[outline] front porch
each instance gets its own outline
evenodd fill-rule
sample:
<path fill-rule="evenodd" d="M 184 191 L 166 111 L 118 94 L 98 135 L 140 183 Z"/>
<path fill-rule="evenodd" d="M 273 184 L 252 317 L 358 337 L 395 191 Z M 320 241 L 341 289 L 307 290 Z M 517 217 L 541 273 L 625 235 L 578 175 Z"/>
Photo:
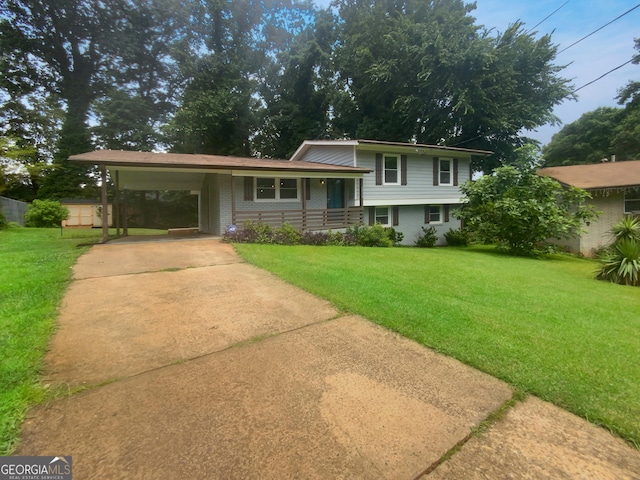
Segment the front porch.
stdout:
<path fill-rule="evenodd" d="M 364 206 L 355 207 L 324 209 L 291 210 L 257 211 L 234 211 L 232 214 L 232 224 L 238 226 L 243 224 L 248 221 L 263 223 L 273 227 L 276 227 L 286 223 L 301 231 L 328 230 L 344 229 L 356 225 L 362 225 L 364 222 Z"/>

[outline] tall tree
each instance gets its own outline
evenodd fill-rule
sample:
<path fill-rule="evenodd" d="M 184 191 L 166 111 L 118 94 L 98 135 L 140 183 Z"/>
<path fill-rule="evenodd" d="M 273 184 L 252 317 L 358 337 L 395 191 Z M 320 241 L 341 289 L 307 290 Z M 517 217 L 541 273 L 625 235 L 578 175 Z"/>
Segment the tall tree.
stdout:
<path fill-rule="evenodd" d="M 349 136 L 453 145 L 494 150 L 498 155 L 474 166 L 478 169 L 490 170 L 510 156 L 514 149 L 528 141 L 522 137 L 522 129 L 531 129 L 554 120 L 551 109 L 570 93 L 568 81 L 557 76 L 561 68 L 554 65 L 556 49 L 548 35 L 536 39 L 533 33 L 527 33 L 520 22 L 513 24 L 504 33 L 494 37 L 475 23 L 471 13 L 475 7 L 460 0 L 437 0 L 430 2 L 415 0 L 394 1 L 390 0 L 338 0 L 335 4 L 339 10 L 341 35 L 336 54 L 339 73 L 352 102 L 344 101 L 337 107 L 336 120 Z"/>
<path fill-rule="evenodd" d="M 173 151 L 243 155 L 253 154 L 251 140 L 259 129 L 259 125 L 261 102 L 258 94 L 260 83 L 264 82 L 267 72 L 280 53 L 290 47 L 296 35 L 303 31 L 314 14 L 310 0 L 244 0 L 231 2 L 220 0 L 202 0 L 192 16 L 199 21 L 194 25 L 195 37 L 189 48 L 190 54 L 181 54 L 180 67 L 188 82 L 179 108 L 168 127 L 168 141 Z"/>
<path fill-rule="evenodd" d="M 612 154 L 616 153 L 612 147 L 612 141 L 618 124 L 623 116 L 623 110 L 619 108 L 601 107 L 593 111 L 585 113 L 576 121 L 566 125 L 557 133 L 553 136 L 551 141 L 543 148 L 544 166 L 555 166 L 597 163 L 603 159 L 609 159 Z"/>
<path fill-rule="evenodd" d="M 280 53 L 276 62 L 272 62 L 266 70 L 265 80 L 260 87 L 260 94 L 265 106 L 262 110 L 259 132 L 254 140 L 254 149 L 262 156 L 274 158 L 289 158 L 303 141 L 331 137 L 330 110 L 335 92 L 334 73 L 331 56 L 335 35 L 335 27 L 332 16 L 329 11 L 320 11 L 315 13 L 315 21 L 295 38 L 290 48 Z"/>
<path fill-rule="evenodd" d="M 0 73 L 4 78 L 3 89 L 13 99 L 27 105 L 27 96 L 39 93 L 43 98 L 57 98 L 65 109 L 53 160 L 55 168 L 39 192 L 39 196 L 57 198 L 64 196 L 93 195 L 94 178 L 85 168 L 69 164 L 67 156 L 93 149 L 93 143 L 87 122 L 92 105 L 97 98 L 103 97 L 101 115 L 107 109 L 115 109 L 104 96 L 118 90 L 144 99 L 147 107 L 158 104 L 158 93 L 165 95 L 168 84 L 162 82 L 164 71 L 160 67 L 167 57 L 171 43 L 167 41 L 170 35 L 177 36 L 184 32 L 174 23 L 174 2 L 163 0 L 134 2 L 130 0 L 57 0 L 53 3 L 39 0 L 0 0 L 0 35 L 3 51 Z M 104 132 L 97 132 L 99 138 L 104 136 Z"/>
<path fill-rule="evenodd" d="M 613 150 L 624 159 L 640 159 L 640 81 L 630 81 L 619 93 L 617 97 L 618 103 L 625 106 L 623 117 L 617 127 L 612 142 Z M 640 38 L 635 40 L 635 49 L 639 52 L 634 56 L 632 63 L 636 65 L 640 65 Z"/>
<path fill-rule="evenodd" d="M 194 2 L 176 2 L 172 0 L 140 0 L 124 4 L 121 10 L 121 26 L 119 34 L 112 39 L 113 53 L 109 67 L 109 81 L 91 108 L 96 124 L 91 130 L 96 145 L 103 148 L 150 151 L 163 139 L 160 130 L 176 107 L 178 97 L 184 86 L 174 57 L 190 38 L 189 17 Z"/>

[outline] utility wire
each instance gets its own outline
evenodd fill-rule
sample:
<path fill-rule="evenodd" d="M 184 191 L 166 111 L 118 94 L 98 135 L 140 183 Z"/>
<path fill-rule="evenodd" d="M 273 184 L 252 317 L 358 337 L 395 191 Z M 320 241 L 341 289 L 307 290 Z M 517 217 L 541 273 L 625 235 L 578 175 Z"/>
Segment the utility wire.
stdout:
<path fill-rule="evenodd" d="M 573 91 L 570 95 L 571 95 L 584 88 L 600 80 L 611 73 L 617 70 L 634 61 L 634 57 L 632 59 L 616 67 L 605 73 L 599 77 L 581 86 Z"/>
<path fill-rule="evenodd" d="M 613 20 L 604 25 L 592 32 L 576 41 L 570 45 L 563 49 L 558 52 L 558 55 L 586 39 L 614 22 L 628 14 L 639 7 L 640 7 L 640 3 L 620 15 Z"/>
<path fill-rule="evenodd" d="M 565 97 L 563 98 L 568 98 L 569 96 L 574 94 L 580 90 L 600 80 L 615 71 L 631 63 L 635 60 L 635 57 L 605 73 L 599 77 L 581 86 L 574 90 Z M 475 137 L 450 145 L 447 145 L 453 147 L 461 145 L 475 140 L 491 134 L 491 132 L 486 133 L 488 134 L 483 135 L 479 135 Z"/>
<path fill-rule="evenodd" d="M 527 34 L 531 32 L 536 28 L 547 20 L 556 13 L 562 8 L 570 2 L 570 0 L 567 0 L 567 1 L 550 14 L 526 32 L 526 34 Z"/>

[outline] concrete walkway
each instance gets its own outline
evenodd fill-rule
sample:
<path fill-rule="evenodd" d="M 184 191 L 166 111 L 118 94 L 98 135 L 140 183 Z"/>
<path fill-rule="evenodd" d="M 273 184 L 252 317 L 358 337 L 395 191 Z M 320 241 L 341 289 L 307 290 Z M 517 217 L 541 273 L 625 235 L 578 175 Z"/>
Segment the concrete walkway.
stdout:
<path fill-rule="evenodd" d="M 600 428 L 533 397 L 518 403 L 481 435 L 473 438 L 469 433 L 513 397 L 508 385 L 451 359 L 435 353 L 356 316 L 343 316 L 330 304 L 241 261 L 230 246 L 213 239 L 97 245 L 79 260 L 60 312 L 59 323 L 47 359 L 47 379 L 65 395 L 30 411 L 16 455 L 73 455 L 73 479 L 284 479 L 402 479 L 559 478 L 640 479 L 640 453 Z M 458 445 L 459 449 L 444 462 L 441 457 Z"/>

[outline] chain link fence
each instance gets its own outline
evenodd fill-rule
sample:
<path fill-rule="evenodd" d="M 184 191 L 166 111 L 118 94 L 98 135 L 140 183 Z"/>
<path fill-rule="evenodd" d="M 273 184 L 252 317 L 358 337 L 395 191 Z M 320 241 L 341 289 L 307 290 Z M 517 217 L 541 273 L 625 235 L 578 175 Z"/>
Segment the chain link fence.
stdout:
<path fill-rule="evenodd" d="M 0 209 L 6 218 L 7 222 L 14 222 L 24 226 L 25 224 L 25 215 L 27 211 L 28 205 L 27 203 L 23 202 L 0 196 Z"/>

